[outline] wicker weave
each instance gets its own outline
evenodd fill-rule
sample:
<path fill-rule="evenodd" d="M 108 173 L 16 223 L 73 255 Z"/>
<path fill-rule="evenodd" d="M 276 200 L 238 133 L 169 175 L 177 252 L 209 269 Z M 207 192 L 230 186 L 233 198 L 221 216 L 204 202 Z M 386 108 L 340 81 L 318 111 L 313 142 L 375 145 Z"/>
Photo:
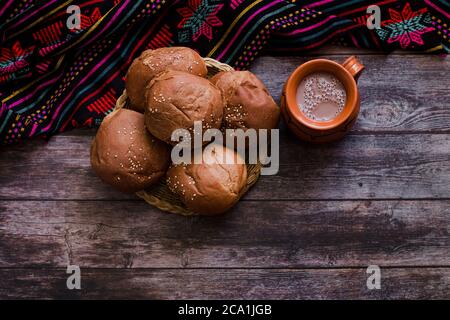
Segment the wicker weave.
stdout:
<path fill-rule="evenodd" d="M 137 192 L 136 194 L 150 204 L 160 209 L 161 210 L 186 216 L 196 215 L 196 213 L 189 210 L 174 193 L 171 192 L 166 184 L 165 179 L 163 179 L 157 184 L 149 189 Z M 221 71 L 230 71 L 234 69 L 230 66 L 219 62 L 210 58 L 203 58 L 208 68 L 208 77 L 211 77 Z M 248 191 L 249 188 L 255 184 L 259 177 L 261 169 L 261 164 L 247 164 L 247 184 L 243 194 Z M 123 93 L 117 100 L 114 112 L 122 108 L 126 108 L 128 103 L 128 98 L 125 89 Z"/>

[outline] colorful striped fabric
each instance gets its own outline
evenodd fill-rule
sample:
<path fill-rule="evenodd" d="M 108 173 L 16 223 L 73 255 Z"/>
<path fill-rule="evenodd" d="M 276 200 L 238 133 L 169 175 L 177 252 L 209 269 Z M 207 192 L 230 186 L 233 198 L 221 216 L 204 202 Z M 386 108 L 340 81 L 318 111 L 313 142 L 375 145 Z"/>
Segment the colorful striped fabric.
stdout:
<path fill-rule="evenodd" d="M 82 126 L 97 126 L 111 110 L 124 87 L 124 77 L 130 63 L 145 49 L 179 45 L 195 48 L 201 55 L 215 58 L 241 69 L 246 69 L 261 52 L 295 54 L 332 42 L 337 44 L 389 51 L 397 48 L 446 54 L 449 46 L 449 2 L 442 0 L 408 1 L 386 0 L 373 1 L 357 0 L 340 1 L 330 0 L 313 1 L 259 0 L 254 1 L 240 0 L 198 0 L 174 1 L 152 0 L 143 1 L 129 0 L 104 1 L 100 0 L 2 0 L 0 6 L 0 98 L 2 102 L 0 112 L 0 140 L 2 144 L 9 144 L 36 136 L 48 137 L 55 133 Z M 381 28 L 370 31 L 367 27 L 368 5 L 378 5 L 381 9 Z M 80 11 L 79 29 L 68 28 L 72 12 L 67 9 L 74 4 Z"/>

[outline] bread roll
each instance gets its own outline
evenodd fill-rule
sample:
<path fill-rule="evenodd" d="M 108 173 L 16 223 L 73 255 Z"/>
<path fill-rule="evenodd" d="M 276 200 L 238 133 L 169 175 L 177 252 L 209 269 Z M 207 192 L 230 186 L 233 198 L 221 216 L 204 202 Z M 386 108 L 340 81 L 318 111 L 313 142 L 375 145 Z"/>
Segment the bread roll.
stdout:
<path fill-rule="evenodd" d="M 192 133 L 195 121 L 202 121 L 203 130 L 214 128 L 220 129 L 222 121 L 223 109 L 224 103 L 222 95 L 219 89 L 206 79 L 188 73 L 177 71 L 167 71 L 151 81 L 147 88 L 147 98 L 145 116 L 145 121 L 147 128 L 153 135 L 161 140 L 171 144 L 177 144 L 171 140 L 171 134 L 177 129 L 187 129 Z"/>
<path fill-rule="evenodd" d="M 223 113 L 224 123 L 225 129 L 246 129 L 250 128 L 257 129 L 275 129 L 278 125 L 280 112 L 279 108 L 262 82 L 252 73 L 248 71 L 231 71 L 227 72 L 221 72 L 211 78 L 211 82 L 217 86 L 222 92 L 225 100 L 224 115 Z"/>
<path fill-rule="evenodd" d="M 204 157 L 208 160 L 200 164 L 174 165 L 169 168 L 167 175 L 167 184 L 172 191 L 179 196 L 185 205 L 191 210 L 203 215 L 215 215 L 223 213 L 232 207 L 240 198 L 245 188 L 247 179 L 247 171 L 246 166 L 242 159 L 238 160 L 238 154 L 233 151 L 221 145 L 214 145 L 213 152 L 203 152 Z M 237 161 L 231 164 L 224 164 L 222 160 L 227 153 Z"/>
<path fill-rule="evenodd" d="M 159 180 L 165 173 L 170 163 L 170 152 L 167 145 L 151 136 L 145 128 L 144 123 L 144 115 L 134 111 L 125 109 L 109 114 L 103 121 L 91 146 L 91 164 L 94 171 L 103 181 L 111 185 L 122 192 L 131 193 L 147 188 Z"/>
<path fill-rule="evenodd" d="M 131 103 L 131 107 L 135 110 L 143 113 L 145 109 L 145 89 L 148 83 L 156 76 L 162 72 L 168 70 L 173 70 L 184 71 L 202 77 L 207 76 L 207 68 L 202 58 L 192 49 L 184 47 L 169 47 L 153 50 L 147 50 L 142 53 L 141 56 L 134 60 L 128 71 L 125 84 L 128 96 Z"/>

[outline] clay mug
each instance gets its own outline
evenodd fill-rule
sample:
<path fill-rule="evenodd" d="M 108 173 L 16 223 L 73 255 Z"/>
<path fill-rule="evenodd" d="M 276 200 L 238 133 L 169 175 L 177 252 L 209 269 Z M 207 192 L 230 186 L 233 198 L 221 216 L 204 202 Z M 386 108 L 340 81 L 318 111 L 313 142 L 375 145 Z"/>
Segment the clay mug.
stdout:
<path fill-rule="evenodd" d="M 340 64 L 330 60 L 324 59 L 317 59 L 306 62 L 297 68 L 290 76 L 286 82 L 282 93 L 281 110 L 284 119 L 288 127 L 299 139 L 310 142 L 317 143 L 323 143 L 333 141 L 340 139 L 351 129 L 357 118 L 360 108 L 360 97 L 357 85 L 357 81 L 364 68 L 364 67 L 355 56 L 350 56 L 344 63 Z M 346 91 L 346 103 L 342 111 L 334 118 L 328 121 L 316 121 L 307 117 L 300 109 L 297 102 L 297 89 L 303 79 L 308 75 L 317 72 L 325 72 L 330 73 L 340 80 Z"/>

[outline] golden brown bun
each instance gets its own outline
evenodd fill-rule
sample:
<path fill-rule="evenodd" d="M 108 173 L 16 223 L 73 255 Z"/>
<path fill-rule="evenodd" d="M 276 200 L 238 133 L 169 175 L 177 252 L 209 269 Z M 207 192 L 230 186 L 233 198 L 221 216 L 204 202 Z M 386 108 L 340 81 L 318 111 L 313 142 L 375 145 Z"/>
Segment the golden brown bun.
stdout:
<path fill-rule="evenodd" d="M 141 56 L 134 60 L 127 73 L 125 84 L 128 96 L 131 103 L 131 107 L 135 110 L 143 113 L 145 109 L 145 89 L 148 83 L 156 76 L 162 72 L 168 70 L 174 70 L 183 71 L 203 77 L 207 76 L 207 68 L 201 56 L 195 51 L 189 48 L 183 47 L 168 47 L 154 50 L 147 50 L 142 53 Z"/>
<path fill-rule="evenodd" d="M 211 78 L 211 82 L 217 86 L 222 91 L 225 101 L 224 116 L 224 127 L 228 129 L 246 129 L 250 128 L 257 129 L 273 129 L 278 126 L 280 110 L 263 83 L 252 73 L 248 71 L 230 71 L 228 72 L 221 72 Z"/>
<path fill-rule="evenodd" d="M 223 109 L 224 103 L 222 95 L 219 89 L 206 79 L 188 73 L 177 71 L 167 71 L 151 81 L 147 88 L 147 99 L 145 115 L 145 123 L 148 129 L 153 135 L 161 140 L 171 144 L 177 144 L 171 140 L 172 132 L 177 129 L 186 129 L 192 132 L 195 121 L 202 121 L 204 130 L 212 128 L 220 128 L 222 121 Z"/>
<path fill-rule="evenodd" d="M 232 153 L 232 157 L 239 157 L 235 152 L 220 145 L 215 145 L 213 153 L 203 152 L 209 160 L 208 163 L 180 165 L 172 165 L 167 172 L 167 184 L 172 191 L 179 196 L 185 205 L 191 210 L 203 215 L 215 215 L 223 213 L 232 207 L 240 198 L 246 185 L 247 177 L 247 171 L 245 163 L 236 161 L 232 164 L 223 164 L 223 156 L 228 153 Z"/>
<path fill-rule="evenodd" d="M 91 145 L 91 164 L 94 171 L 103 181 L 111 185 L 122 192 L 132 193 L 147 188 L 159 180 L 165 173 L 170 163 L 170 152 L 168 146 L 150 135 L 144 125 L 144 115 L 134 111 L 125 109 L 122 109 L 105 117 Z"/>

